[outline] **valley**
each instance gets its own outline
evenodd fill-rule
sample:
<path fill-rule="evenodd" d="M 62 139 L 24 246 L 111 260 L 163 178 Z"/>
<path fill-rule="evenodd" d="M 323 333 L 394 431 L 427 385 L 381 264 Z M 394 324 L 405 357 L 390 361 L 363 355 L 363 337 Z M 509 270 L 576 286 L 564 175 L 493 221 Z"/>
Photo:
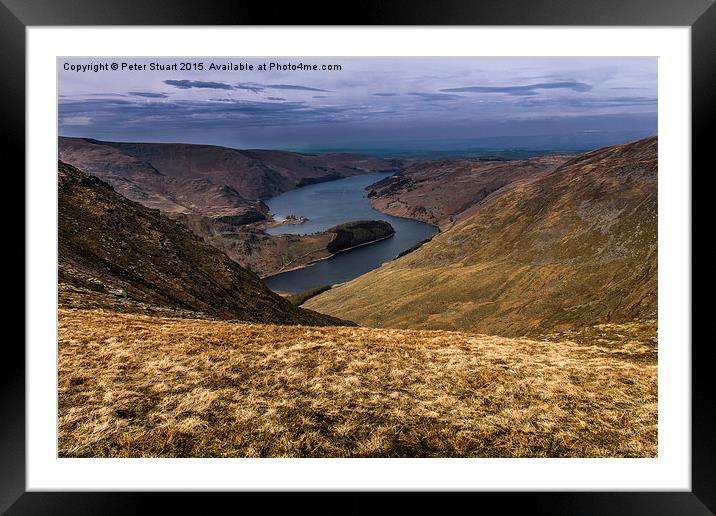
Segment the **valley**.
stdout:
<path fill-rule="evenodd" d="M 338 153 L 317 155 L 261 150 L 239 150 L 208 145 L 105 142 L 91 139 L 59 137 L 59 160 L 105 180 L 124 196 L 180 221 L 198 236 L 225 252 L 235 261 L 262 276 L 279 273 L 289 267 L 303 266 L 331 255 L 325 248 L 336 233 L 328 230 L 322 235 L 275 237 L 265 231 L 272 223 L 272 215 L 264 200 L 281 193 L 308 185 L 314 185 L 343 178 L 380 172 L 392 173 L 402 166 L 402 161 Z"/>
<path fill-rule="evenodd" d="M 59 230 L 58 283 L 59 455 L 65 457 L 656 457 L 657 425 L 656 218 L 657 139 L 652 138 L 574 156 L 545 156 L 512 161 L 463 158 L 406 164 L 397 172 L 367 172 L 329 182 L 313 182 L 284 193 L 290 201 L 281 208 L 281 198 L 252 199 L 237 192 L 214 198 L 215 185 L 181 196 L 195 176 L 185 177 L 164 197 L 169 179 L 141 179 L 163 173 L 125 157 L 94 176 L 61 161 L 58 166 Z M 269 226 L 270 214 L 306 216 L 304 223 Z"/>
<path fill-rule="evenodd" d="M 664 123 L 660 60 L 654 55 L 525 55 L 503 56 L 424 55 L 340 56 L 352 34 L 325 33 L 331 56 L 193 56 L 137 57 L 74 55 L 44 61 L 53 84 L 56 109 L 39 109 L 57 122 L 37 128 L 34 108 L 26 161 L 27 213 L 27 389 L 31 412 L 15 434 L 57 431 L 47 458 L 344 458 L 612 458 L 671 459 L 674 429 L 689 431 L 679 401 L 687 390 L 690 337 L 688 132 L 674 126 L 660 171 L 658 131 Z M 145 462 L 130 460 L 123 468 L 128 487 L 263 489 L 360 488 L 552 489 L 591 487 L 642 489 L 663 467 L 619 478 L 609 460 L 578 464 L 579 475 L 555 476 L 550 464 L 511 462 L 501 474 L 479 464 L 478 471 L 418 471 L 402 461 L 341 462 L 336 473 L 300 460 L 274 475 L 274 461 L 252 461 L 248 474 L 202 475 L 188 461 L 168 475 L 133 475 Z M 677 467 L 656 483 L 683 486 L 689 471 Z M 57 151 L 41 136 L 57 130 Z M 107 478 L 96 476 L 90 482 L 111 487 Z M 51 419 L 56 428 L 31 428 Z M 51 471 L 32 479 L 48 484 Z M 60 485 L 82 482 L 68 475 Z"/>

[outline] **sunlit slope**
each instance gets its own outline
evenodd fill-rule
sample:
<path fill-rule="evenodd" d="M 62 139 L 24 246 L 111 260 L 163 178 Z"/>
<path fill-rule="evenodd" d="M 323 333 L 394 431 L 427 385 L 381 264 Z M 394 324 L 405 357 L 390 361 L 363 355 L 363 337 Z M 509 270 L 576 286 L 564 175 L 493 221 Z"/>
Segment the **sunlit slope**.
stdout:
<path fill-rule="evenodd" d="M 455 332 L 338 327 L 283 326 L 119 313 L 109 310 L 60 309 L 58 330 L 59 432 L 58 448 L 60 457 L 330 457 L 453 457 L 654 457 L 657 453 L 657 362 L 654 325 L 604 325 L 582 333 L 555 335 L 536 340 L 506 338 Z"/>
<path fill-rule="evenodd" d="M 656 137 L 588 152 L 570 160 L 547 175 L 515 182 L 483 200 L 461 216 L 462 221 L 419 249 L 357 279 L 319 295 L 305 303 L 305 307 L 372 326 L 407 328 L 455 329 L 505 335 L 536 334 L 547 331 L 582 327 L 603 322 L 622 322 L 655 317 L 657 306 L 657 141 Z"/>

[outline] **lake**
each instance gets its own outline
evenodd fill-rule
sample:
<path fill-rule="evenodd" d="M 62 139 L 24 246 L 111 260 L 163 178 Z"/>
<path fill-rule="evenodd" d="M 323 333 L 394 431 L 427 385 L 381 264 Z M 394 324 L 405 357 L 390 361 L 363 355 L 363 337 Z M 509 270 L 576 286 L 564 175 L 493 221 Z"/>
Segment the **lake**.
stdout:
<path fill-rule="evenodd" d="M 269 234 L 308 234 L 325 230 L 336 225 L 355 220 L 383 220 L 389 222 L 395 230 L 395 235 L 388 239 L 356 248 L 317 262 L 305 268 L 286 272 L 266 278 L 265 282 L 271 290 L 295 293 L 323 285 L 341 283 L 355 278 L 394 258 L 403 251 L 437 233 L 437 227 L 417 221 L 387 215 L 373 208 L 368 201 L 365 187 L 391 175 L 391 173 L 372 173 L 298 188 L 265 201 L 276 218 L 290 215 L 303 216 L 309 219 L 305 224 L 277 226 L 268 230 Z"/>

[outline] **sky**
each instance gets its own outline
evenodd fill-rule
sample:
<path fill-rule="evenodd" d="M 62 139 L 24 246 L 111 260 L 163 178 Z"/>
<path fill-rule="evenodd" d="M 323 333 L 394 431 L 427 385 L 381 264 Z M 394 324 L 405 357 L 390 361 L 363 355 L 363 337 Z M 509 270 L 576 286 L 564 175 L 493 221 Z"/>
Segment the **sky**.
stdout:
<path fill-rule="evenodd" d="M 441 149 L 479 147 L 591 148 L 657 134 L 657 58 L 256 58 L 217 58 L 124 58 L 58 59 L 58 118 L 60 135 L 86 137 L 111 141 L 204 143 L 239 148 L 264 148 L 298 150 L 397 148 Z M 210 70 L 210 65 L 253 65 L 253 70 Z M 271 65 L 317 65 L 317 69 L 269 69 Z M 173 64 L 188 63 L 191 70 L 174 69 Z M 323 65 L 340 65 L 340 69 L 323 70 Z M 164 70 L 150 70 L 152 62 L 159 65 Z M 90 65 L 103 65 L 108 68 L 96 71 Z M 115 63 L 121 68 L 114 72 L 109 65 Z"/>

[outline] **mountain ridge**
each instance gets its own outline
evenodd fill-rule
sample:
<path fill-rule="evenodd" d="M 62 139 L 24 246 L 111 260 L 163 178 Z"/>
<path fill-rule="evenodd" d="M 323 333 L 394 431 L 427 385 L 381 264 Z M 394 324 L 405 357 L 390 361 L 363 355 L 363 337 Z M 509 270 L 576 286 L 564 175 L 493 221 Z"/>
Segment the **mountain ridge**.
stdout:
<path fill-rule="evenodd" d="M 111 182 L 120 178 L 127 180 L 150 177 L 171 177 L 178 181 L 185 179 L 204 179 L 217 186 L 230 186 L 244 201 L 256 201 L 274 196 L 297 187 L 301 181 L 307 179 L 316 181 L 322 178 L 332 179 L 379 171 L 396 170 L 402 162 L 398 160 L 379 158 L 342 153 L 315 155 L 260 149 L 243 150 L 213 145 L 170 143 L 109 142 L 91 139 L 60 136 L 58 140 L 60 160 Z"/>

